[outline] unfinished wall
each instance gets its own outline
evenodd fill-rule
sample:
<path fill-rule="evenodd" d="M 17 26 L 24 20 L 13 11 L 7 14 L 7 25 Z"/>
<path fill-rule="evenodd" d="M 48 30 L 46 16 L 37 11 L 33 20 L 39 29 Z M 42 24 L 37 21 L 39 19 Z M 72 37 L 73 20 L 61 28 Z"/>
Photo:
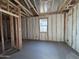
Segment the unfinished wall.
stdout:
<path fill-rule="evenodd" d="M 64 41 L 64 14 L 55 14 L 53 15 L 49 15 L 37 17 L 32 17 L 28 18 L 27 22 L 28 24 L 28 39 L 37 40 L 43 40 L 54 41 Z M 43 33 L 40 33 L 39 27 L 40 29 L 39 24 L 39 22 L 40 18 L 47 18 L 48 20 L 48 31 L 46 35 L 45 34 L 43 35 Z M 44 39 L 41 39 L 40 35 L 41 36 L 41 35 L 45 37 L 42 38 Z"/>
<path fill-rule="evenodd" d="M 39 39 L 39 22 L 38 17 L 30 17 L 30 19 L 29 17 L 27 21 L 28 23 L 28 39 L 32 39 L 37 40 Z"/>
<path fill-rule="evenodd" d="M 65 24 L 65 42 L 74 49 L 78 51 L 79 53 L 79 4 L 75 5 L 66 15 Z"/>
<path fill-rule="evenodd" d="M 28 30 L 27 29 L 27 19 L 26 18 L 28 17 L 25 16 L 20 17 L 23 18 L 21 20 L 22 26 L 21 24 L 22 30 L 22 39 L 27 39 L 28 35 L 27 37 L 28 34 L 27 33 Z"/>

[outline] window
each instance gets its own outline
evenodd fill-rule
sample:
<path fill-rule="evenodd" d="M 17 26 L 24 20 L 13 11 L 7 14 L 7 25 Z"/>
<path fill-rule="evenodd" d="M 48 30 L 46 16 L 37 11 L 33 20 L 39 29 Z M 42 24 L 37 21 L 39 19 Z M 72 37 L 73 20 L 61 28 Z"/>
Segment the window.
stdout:
<path fill-rule="evenodd" d="M 40 32 L 47 32 L 47 19 L 40 19 Z"/>

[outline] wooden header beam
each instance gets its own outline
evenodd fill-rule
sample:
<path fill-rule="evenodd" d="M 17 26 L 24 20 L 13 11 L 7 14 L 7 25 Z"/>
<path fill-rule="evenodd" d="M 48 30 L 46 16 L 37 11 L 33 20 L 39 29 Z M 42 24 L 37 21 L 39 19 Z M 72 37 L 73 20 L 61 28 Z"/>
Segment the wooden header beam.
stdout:
<path fill-rule="evenodd" d="M 16 17 L 20 17 L 19 16 L 8 11 L 4 10 L 0 8 L 0 12 L 7 13 L 5 14 L 11 15 Z"/>
<path fill-rule="evenodd" d="M 49 13 L 40 13 L 39 17 L 40 16 L 48 15 L 57 14 L 64 14 L 60 12 L 51 12 Z"/>

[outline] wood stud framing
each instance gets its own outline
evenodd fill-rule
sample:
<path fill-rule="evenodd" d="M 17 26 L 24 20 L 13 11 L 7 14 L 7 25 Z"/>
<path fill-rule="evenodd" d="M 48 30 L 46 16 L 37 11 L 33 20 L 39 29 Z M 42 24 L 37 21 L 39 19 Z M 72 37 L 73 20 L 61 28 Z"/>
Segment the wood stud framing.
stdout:
<path fill-rule="evenodd" d="M 28 0 L 28 1 L 30 5 L 34 10 L 37 14 L 38 15 L 39 15 L 37 11 L 32 4 L 30 0 Z"/>
<path fill-rule="evenodd" d="M 79 2 L 78 0 L 64 0 L 64 3 L 61 5 L 60 6 L 58 10 L 60 12 L 67 11 L 65 10 L 70 10 L 73 6 Z M 72 3 L 73 2 L 75 3 Z"/>
<path fill-rule="evenodd" d="M 27 9 L 17 0 L 14 1 L 19 4 L 22 9 L 26 11 L 31 15 L 33 14 Z"/>
<path fill-rule="evenodd" d="M 7 13 L 5 14 L 11 15 L 16 17 L 20 17 L 17 15 L 7 11 L 0 8 L 0 12 Z"/>
<path fill-rule="evenodd" d="M 2 45 L 2 51 L 4 52 L 5 47 L 4 46 L 4 42 L 3 31 L 2 19 L 2 13 L 0 11 L 0 23 L 1 27 L 0 25 L 1 29 L 1 33 Z"/>
<path fill-rule="evenodd" d="M 13 48 L 14 46 L 14 32 L 13 28 L 14 30 L 13 23 L 13 16 L 10 16 L 10 23 L 11 35 L 11 44 Z"/>
<path fill-rule="evenodd" d="M 2 8 L 3 5 L 5 5 L 5 4 L 0 4 L 0 30 L 1 30 L 1 33 L 0 34 L 1 34 L 1 41 L 2 41 L 2 53 L 4 53 L 6 50 L 5 50 L 5 46 L 4 43 L 6 43 L 4 42 L 4 36 L 3 36 L 4 34 L 3 34 L 3 19 L 2 18 L 3 17 L 2 14 L 6 14 L 9 15 L 9 18 L 10 18 L 10 29 L 11 31 L 10 32 L 11 34 L 10 35 L 11 35 L 11 48 L 16 48 L 16 49 L 20 49 L 22 47 L 22 37 L 21 37 L 21 15 L 23 14 L 21 12 L 22 12 L 21 9 L 19 6 L 17 6 L 8 0 L 7 0 L 8 2 L 7 2 L 8 8 L 7 9 L 5 8 L 4 7 Z M 15 28 L 15 32 L 14 32 L 14 23 L 16 28 Z M 16 33 L 16 37 L 14 36 L 15 34 L 14 33 Z M 15 20 L 15 23 L 12 21 Z M 16 38 L 16 41 L 15 41 L 15 38 Z M 25 15 L 27 15 L 25 14 Z M 14 19 L 14 18 L 16 18 Z M 3 0 L 2 0 L 3 1 Z M 6 7 L 6 6 L 5 7 Z M 17 9 L 17 10 L 16 9 Z M 17 12 L 18 11 L 18 12 Z M 14 38 L 15 37 L 15 38 Z"/>

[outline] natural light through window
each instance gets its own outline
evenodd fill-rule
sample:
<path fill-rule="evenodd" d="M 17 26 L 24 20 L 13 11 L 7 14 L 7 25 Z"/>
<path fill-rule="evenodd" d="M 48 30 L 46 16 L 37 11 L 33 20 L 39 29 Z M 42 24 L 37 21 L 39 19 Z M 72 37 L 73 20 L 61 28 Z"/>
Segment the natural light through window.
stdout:
<path fill-rule="evenodd" d="M 47 32 L 47 19 L 40 19 L 40 32 Z"/>

